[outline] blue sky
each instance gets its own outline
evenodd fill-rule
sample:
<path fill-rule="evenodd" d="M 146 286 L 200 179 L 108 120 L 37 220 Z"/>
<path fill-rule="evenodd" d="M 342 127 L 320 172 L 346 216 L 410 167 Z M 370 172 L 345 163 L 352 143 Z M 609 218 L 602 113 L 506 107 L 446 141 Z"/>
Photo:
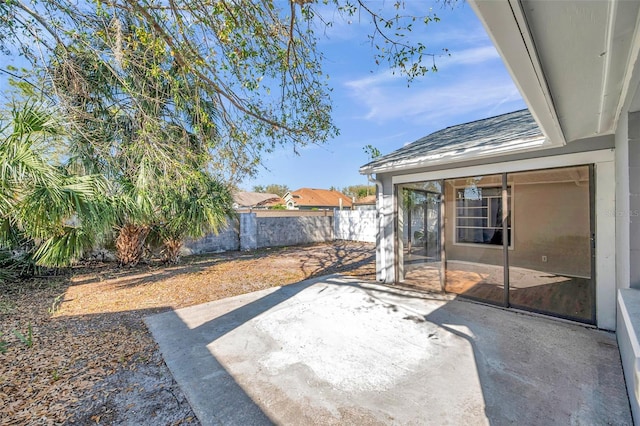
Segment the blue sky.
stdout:
<path fill-rule="evenodd" d="M 387 67 L 376 66 L 373 57 L 375 53 L 366 37 L 371 28 L 367 20 L 352 19 L 350 23 L 337 19 L 335 24 L 320 38 L 319 47 L 326 56 L 325 69 L 331 78 L 334 122 L 340 130 L 340 135 L 324 145 L 310 145 L 295 155 L 291 147 L 284 147 L 264 157 L 264 166 L 255 179 L 247 179 L 239 186 L 250 191 L 254 185 L 284 184 L 295 190 L 302 187 L 324 188 L 335 187 L 339 188 L 366 183 L 366 177 L 359 174 L 358 169 L 369 160 L 363 150 L 364 145 L 372 144 L 385 155 L 423 136 L 448 126 L 484 118 L 524 108 L 525 104 L 488 36 L 468 4 L 459 1 L 454 8 L 433 4 L 433 10 L 442 20 L 437 23 L 432 23 L 415 35 L 421 39 L 431 53 L 439 53 L 446 47 L 452 55 L 435 58 L 438 71 L 414 80 L 408 88 L 406 78 L 392 73 Z M 428 8 L 428 2 L 408 0 L 408 8 Z"/>

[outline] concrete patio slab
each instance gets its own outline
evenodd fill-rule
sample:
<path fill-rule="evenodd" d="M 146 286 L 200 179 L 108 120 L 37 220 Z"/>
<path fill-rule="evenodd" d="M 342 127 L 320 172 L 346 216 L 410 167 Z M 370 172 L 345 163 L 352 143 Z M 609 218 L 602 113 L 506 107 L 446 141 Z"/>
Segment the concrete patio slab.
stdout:
<path fill-rule="evenodd" d="M 474 303 L 409 292 L 339 276 L 328 276 L 284 287 L 275 288 L 147 317 L 146 322 L 158 343 L 170 369 L 203 425 L 236 424 L 579 424 L 632 424 L 615 334 L 535 316 L 511 312 Z"/>

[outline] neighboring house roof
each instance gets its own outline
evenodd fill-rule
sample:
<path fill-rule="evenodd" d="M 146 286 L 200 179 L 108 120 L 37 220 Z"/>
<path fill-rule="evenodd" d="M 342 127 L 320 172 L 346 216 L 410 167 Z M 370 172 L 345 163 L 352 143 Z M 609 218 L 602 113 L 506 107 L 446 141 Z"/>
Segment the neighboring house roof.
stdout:
<path fill-rule="evenodd" d="M 373 161 L 361 167 L 360 172 L 366 174 L 429 166 L 434 164 L 461 161 L 484 156 L 492 156 L 524 150 L 529 150 L 541 147 L 546 140 L 529 111 L 525 109 L 493 117 L 453 126 L 434 132 L 391 153 L 377 158 Z"/>
<path fill-rule="evenodd" d="M 282 198 L 278 196 L 277 198 L 273 198 L 262 202 L 255 206 L 258 207 L 271 208 L 277 206 L 284 206 L 286 205 L 286 201 Z"/>
<path fill-rule="evenodd" d="M 297 190 L 287 193 L 284 197 L 288 204 L 292 204 L 296 207 L 325 207 L 329 208 L 340 207 L 340 200 L 342 200 L 342 207 L 352 207 L 352 201 L 350 198 L 338 191 L 332 190 L 308 188 L 301 188 Z"/>
<path fill-rule="evenodd" d="M 243 192 L 241 191 L 234 194 L 234 203 L 236 208 L 266 207 L 270 205 L 284 204 L 284 200 L 275 194 L 264 193 L 248 192 Z"/>
<path fill-rule="evenodd" d="M 354 202 L 353 204 L 356 205 L 367 205 L 376 204 L 376 195 L 374 194 L 375 195 L 371 195 L 363 197 L 362 197 Z"/>

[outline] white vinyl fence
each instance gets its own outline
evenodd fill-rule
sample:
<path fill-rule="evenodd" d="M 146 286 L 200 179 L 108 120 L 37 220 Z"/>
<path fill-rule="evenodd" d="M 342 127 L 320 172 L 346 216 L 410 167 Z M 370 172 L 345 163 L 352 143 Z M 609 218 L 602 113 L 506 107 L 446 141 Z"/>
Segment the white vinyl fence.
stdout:
<path fill-rule="evenodd" d="M 334 238 L 337 240 L 344 240 L 370 242 L 376 242 L 376 222 L 377 210 L 334 210 Z"/>

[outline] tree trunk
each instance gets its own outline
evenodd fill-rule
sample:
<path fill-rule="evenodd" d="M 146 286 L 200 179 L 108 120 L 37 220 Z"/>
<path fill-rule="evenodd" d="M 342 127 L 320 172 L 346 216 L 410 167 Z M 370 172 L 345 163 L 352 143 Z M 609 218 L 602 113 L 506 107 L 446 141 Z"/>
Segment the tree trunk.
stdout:
<path fill-rule="evenodd" d="M 144 253 L 145 243 L 146 238 L 150 230 L 149 226 L 136 225 L 128 223 L 119 229 L 118 237 L 116 239 L 116 247 L 118 260 L 122 266 L 129 266 L 131 267 L 137 265 L 142 258 Z"/>
<path fill-rule="evenodd" d="M 163 244 L 163 252 L 164 262 L 176 264 L 179 260 L 180 250 L 182 246 L 182 241 L 178 239 L 166 239 Z"/>

